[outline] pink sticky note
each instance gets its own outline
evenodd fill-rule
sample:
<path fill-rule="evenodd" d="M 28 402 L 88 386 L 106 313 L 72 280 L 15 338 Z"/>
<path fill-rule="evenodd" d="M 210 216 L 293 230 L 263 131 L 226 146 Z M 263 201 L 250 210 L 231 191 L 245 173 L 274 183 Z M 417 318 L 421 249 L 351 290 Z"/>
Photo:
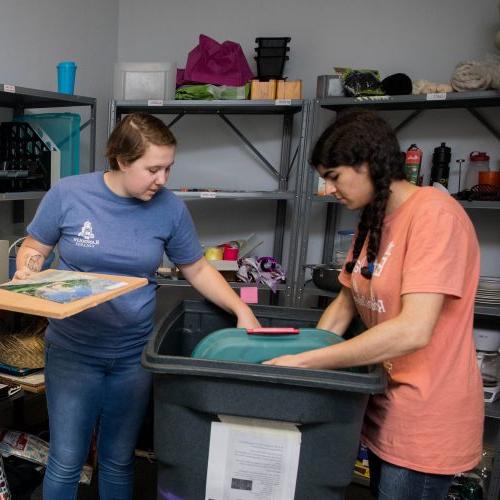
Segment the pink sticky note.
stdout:
<path fill-rule="evenodd" d="M 258 288 L 256 287 L 242 287 L 240 290 L 240 296 L 243 301 L 248 304 L 257 304 L 258 302 Z"/>

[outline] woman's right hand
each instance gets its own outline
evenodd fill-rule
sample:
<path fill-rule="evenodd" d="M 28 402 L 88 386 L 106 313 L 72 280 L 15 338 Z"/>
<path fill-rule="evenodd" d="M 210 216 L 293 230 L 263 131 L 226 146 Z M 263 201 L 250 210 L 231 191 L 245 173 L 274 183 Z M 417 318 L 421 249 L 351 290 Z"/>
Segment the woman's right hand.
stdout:
<path fill-rule="evenodd" d="M 12 280 L 26 280 L 42 270 L 43 263 L 52 250 L 52 246 L 45 245 L 39 242 L 29 235 L 24 241 L 17 253 L 16 260 L 16 271 Z"/>
<path fill-rule="evenodd" d="M 26 269 L 17 269 L 11 281 L 16 282 L 14 281 L 25 280 L 31 278 L 35 273 L 36 275 L 36 271 L 32 271 L 28 269 L 24 268 Z"/>

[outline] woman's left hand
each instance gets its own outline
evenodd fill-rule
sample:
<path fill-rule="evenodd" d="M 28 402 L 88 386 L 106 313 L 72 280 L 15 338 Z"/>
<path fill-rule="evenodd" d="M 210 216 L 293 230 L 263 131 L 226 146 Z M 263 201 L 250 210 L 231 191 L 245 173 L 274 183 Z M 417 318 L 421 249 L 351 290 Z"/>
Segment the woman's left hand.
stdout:
<path fill-rule="evenodd" d="M 308 368 L 307 364 L 304 359 L 304 357 L 299 354 L 295 355 L 285 355 L 274 358 L 263 362 L 262 364 L 279 366 L 283 366 L 303 368 Z"/>

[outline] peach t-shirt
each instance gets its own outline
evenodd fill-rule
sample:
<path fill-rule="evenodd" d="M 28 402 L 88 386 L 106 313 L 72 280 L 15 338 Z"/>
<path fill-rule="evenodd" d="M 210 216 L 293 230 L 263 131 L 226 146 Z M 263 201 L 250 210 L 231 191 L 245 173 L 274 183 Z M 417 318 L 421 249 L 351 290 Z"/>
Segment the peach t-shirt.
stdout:
<path fill-rule="evenodd" d="M 423 472 L 442 474 L 452 474 L 470 469 L 478 463 L 481 457 L 484 408 L 482 383 L 476 360 L 473 336 L 473 315 L 474 299 L 479 277 L 479 250 L 474 228 L 463 208 L 450 196 L 430 187 L 419 189 L 394 212 L 385 218 L 379 253 L 372 279 L 368 280 L 361 276 L 360 269 L 366 262 L 366 242 L 352 275 L 342 272 L 339 281 L 351 289 L 357 309 L 366 326 L 371 327 L 397 316 L 401 308 L 401 296 L 410 293 L 437 293 L 445 295 L 444 305 L 429 344 L 416 352 L 387 361 L 384 365 L 388 373 L 388 385 L 386 393 L 372 396 L 368 405 L 362 434 L 363 440 L 374 453 L 389 463 Z"/>

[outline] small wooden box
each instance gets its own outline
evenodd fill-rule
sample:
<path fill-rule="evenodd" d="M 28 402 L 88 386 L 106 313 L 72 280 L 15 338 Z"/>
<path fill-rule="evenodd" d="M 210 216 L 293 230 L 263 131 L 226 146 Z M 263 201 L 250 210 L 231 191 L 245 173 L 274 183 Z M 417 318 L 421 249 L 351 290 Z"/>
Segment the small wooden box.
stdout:
<path fill-rule="evenodd" d="M 302 99 L 302 80 L 293 80 L 289 81 L 285 80 L 277 80 L 277 86 L 276 99 Z"/>
<path fill-rule="evenodd" d="M 250 100 L 272 100 L 276 99 L 276 87 L 277 81 L 272 79 L 268 81 L 251 80 Z"/>

